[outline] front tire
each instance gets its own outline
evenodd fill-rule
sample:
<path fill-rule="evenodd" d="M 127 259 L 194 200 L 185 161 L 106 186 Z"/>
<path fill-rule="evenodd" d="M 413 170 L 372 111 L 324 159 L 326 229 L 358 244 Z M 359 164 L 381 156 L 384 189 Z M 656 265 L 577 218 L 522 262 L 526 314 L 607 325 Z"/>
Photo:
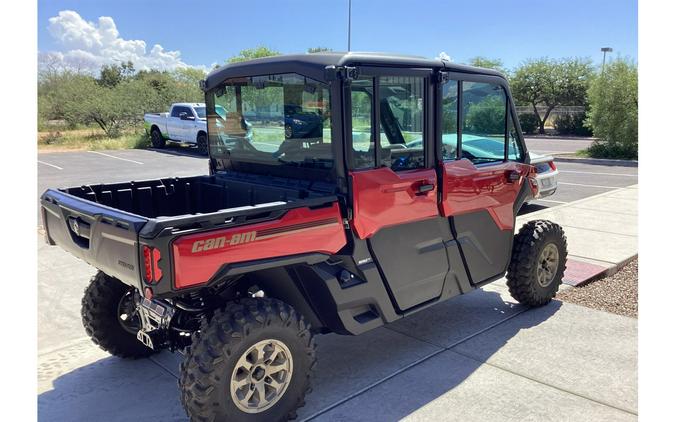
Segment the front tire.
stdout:
<path fill-rule="evenodd" d="M 165 147 L 166 143 L 166 141 L 162 135 L 160 130 L 156 127 L 153 127 L 151 131 L 151 143 L 154 148 L 156 148 L 161 149 Z"/>
<path fill-rule="evenodd" d="M 156 351 L 147 347 L 136 338 L 136 334 L 140 327 L 140 319 L 136 312 L 136 306 L 133 298 L 134 288 L 125 284 L 118 280 L 99 271 L 92 279 L 84 294 L 81 311 L 82 320 L 85 330 L 93 342 L 102 349 L 113 355 L 124 358 L 141 358 L 149 356 Z"/>
<path fill-rule="evenodd" d="M 541 306 L 549 303 L 556 294 L 561 283 L 564 272 L 566 268 L 567 246 L 566 236 L 561 226 L 546 220 L 535 220 L 524 225 L 514 239 L 512 255 L 507 276 L 507 286 L 512 297 L 520 303 L 535 307 Z"/>
<path fill-rule="evenodd" d="M 190 419 L 194 421 L 282 421 L 294 418 L 296 409 L 304 405 L 304 397 L 309 389 L 311 373 L 316 361 L 314 340 L 308 324 L 291 306 L 275 299 L 260 299 L 248 298 L 237 302 L 228 303 L 224 310 L 217 310 L 209 321 L 203 321 L 200 330 L 195 336 L 180 369 L 179 385 L 181 392 L 181 401 Z"/>

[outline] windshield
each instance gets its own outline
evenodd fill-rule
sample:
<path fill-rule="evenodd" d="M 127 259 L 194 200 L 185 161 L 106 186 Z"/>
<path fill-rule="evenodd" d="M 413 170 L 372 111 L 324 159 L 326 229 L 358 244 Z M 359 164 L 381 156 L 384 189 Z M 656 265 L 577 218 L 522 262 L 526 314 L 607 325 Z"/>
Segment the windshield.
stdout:
<path fill-rule="evenodd" d="M 224 156 L 235 161 L 325 169 L 333 168 L 333 155 L 331 146 L 330 99 L 328 86 L 297 74 L 275 74 L 231 79 L 209 92 L 213 99 L 215 113 L 208 112 L 208 125 L 211 156 Z"/>

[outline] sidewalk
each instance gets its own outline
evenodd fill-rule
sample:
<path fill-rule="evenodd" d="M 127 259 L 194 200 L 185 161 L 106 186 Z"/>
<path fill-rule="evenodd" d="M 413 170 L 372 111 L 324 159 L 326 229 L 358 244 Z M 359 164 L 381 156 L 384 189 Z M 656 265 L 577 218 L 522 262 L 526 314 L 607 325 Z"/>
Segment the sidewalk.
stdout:
<path fill-rule="evenodd" d="M 547 219 L 562 225 L 568 240 L 568 260 L 564 283 L 572 285 L 578 285 L 603 275 L 612 274 L 629 260 L 638 254 L 638 224 L 637 220 L 638 200 L 638 184 L 618 189 L 559 206 L 519 216 L 516 223 L 518 228 L 528 221 L 536 219 Z"/>
<path fill-rule="evenodd" d="M 569 420 L 620 421 L 637 419 L 637 320 L 557 301 L 538 309 L 528 309 L 513 302 L 502 280 L 357 337 L 329 335 L 317 337 L 319 359 L 312 393 L 307 396 L 305 406 L 298 412 L 299 420 L 333 421 L 448 420 L 476 421 Z M 122 421 L 151 417 L 156 420 L 185 421 L 176 383 L 180 356 L 164 352 L 147 360 L 125 361 L 107 355 L 79 335 L 59 347 L 52 343 L 49 349 L 42 349 L 38 357 L 39 421 L 87 421 L 91 420 Z M 637 253 L 637 185 L 519 217 L 518 226 L 531 219 L 545 218 L 562 223 L 568 238 L 570 265 L 590 265 L 608 269 Z M 68 274 L 77 280 L 90 274 L 90 269 L 74 266 Z M 71 330 L 78 330 L 79 321 L 73 320 Z M 74 262 L 63 252 L 63 262 Z"/>

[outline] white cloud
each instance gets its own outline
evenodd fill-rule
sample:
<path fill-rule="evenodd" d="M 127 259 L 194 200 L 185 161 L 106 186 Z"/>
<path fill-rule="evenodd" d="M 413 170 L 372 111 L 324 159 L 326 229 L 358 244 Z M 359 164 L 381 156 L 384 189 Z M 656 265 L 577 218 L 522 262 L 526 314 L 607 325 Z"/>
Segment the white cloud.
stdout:
<path fill-rule="evenodd" d="M 173 70 L 177 68 L 188 67 L 207 68 L 203 66 L 190 66 L 182 60 L 180 50 L 165 50 L 160 44 L 155 44 L 148 51 L 145 40 L 127 40 L 121 37 L 113 19 L 105 16 L 99 17 L 97 22 L 86 21 L 75 11 L 65 10 L 50 18 L 48 28 L 49 32 L 64 51 L 39 52 L 41 65 L 59 66 L 77 70 L 95 73 L 100 69 L 101 65 L 130 61 L 134 64 L 135 69 L 140 70 L 156 69 L 161 70 Z"/>
<path fill-rule="evenodd" d="M 442 52 L 435 58 L 438 59 L 450 62 L 452 61 L 451 57 L 445 52 Z"/>

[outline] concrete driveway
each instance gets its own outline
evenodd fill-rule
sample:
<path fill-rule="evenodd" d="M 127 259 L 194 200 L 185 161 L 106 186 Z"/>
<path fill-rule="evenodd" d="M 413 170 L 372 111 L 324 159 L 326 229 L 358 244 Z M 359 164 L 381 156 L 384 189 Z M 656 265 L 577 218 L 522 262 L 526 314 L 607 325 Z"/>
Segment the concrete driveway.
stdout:
<path fill-rule="evenodd" d="M 395 323 L 356 337 L 328 335 L 318 337 L 318 363 L 313 391 L 298 415 L 301 420 L 330 420 L 361 421 L 409 419 L 414 420 L 635 420 L 637 411 L 637 320 L 556 301 L 540 309 L 528 309 L 514 303 L 502 283 L 498 282 L 473 293 L 459 297 Z M 49 248 L 58 267 L 40 266 L 39 279 L 52 278 L 55 287 L 47 292 L 41 286 L 40 295 L 55 295 L 56 308 L 40 309 L 40 349 L 38 359 L 38 408 L 40 421 L 129 421 L 147 417 L 167 421 L 187 420 L 179 402 L 177 378 L 180 356 L 165 352 L 146 360 L 126 361 L 107 355 L 86 339 L 79 320 L 79 299 L 93 269 L 55 248 Z"/>

